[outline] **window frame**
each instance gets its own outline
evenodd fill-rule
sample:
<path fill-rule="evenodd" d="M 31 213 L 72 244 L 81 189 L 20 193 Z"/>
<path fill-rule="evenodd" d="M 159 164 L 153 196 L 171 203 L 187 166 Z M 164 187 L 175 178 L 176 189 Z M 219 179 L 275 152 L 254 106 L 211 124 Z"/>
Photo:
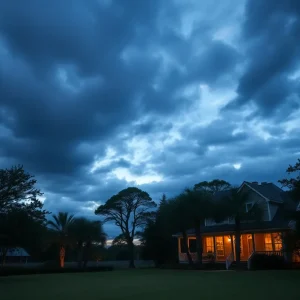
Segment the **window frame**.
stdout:
<path fill-rule="evenodd" d="M 282 251 L 283 246 L 283 242 L 281 237 L 279 233 L 272 233 L 273 247 L 275 252 L 276 251 Z M 278 246 L 279 244 L 279 248 Z"/>
<path fill-rule="evenodd" d="M 246 211 L 247 213 L 253 208 L 254 204 L 254 203 L 252 200 L 251 202 L 247 202 L 245 203 L 246 207 Z M 249 207 L 248 209 L 248 205 L 251 205 L 250 209 Z"/>
<path fill-rule="evenodd" d="M 213 237 L 206 237 L 206 241 L 204 242 L 206 242 L 205 247 L 206 245 L 206 253 L 214 253 L 215 249 L 214 248 L 214 241 Z M 211 245 L 207 245 L 210 244 L 211 241 Z M 209 243 L 207 242 L 210 241 Z"/>
<path fill-rule="evenodd" d="M 224 236 L 217 236 L 215 237 L 216 241 L 216 256 L 225 256 L 225 249 L 224 240 Z M 218 238 L 219 238 L 221 242 L 219 242 L 218 243 Z M 221 253 L 223 254 L 218 254 Z M 217 244 L 219 243 L 219 245 Z"/>
<path fill-rule="evenodd" d="M 273 248 L 272 234 L 270 233 L 265 233 L 264 236 L 264 245 L 265 251 L 274 251 Z M 270 238 L 270 242 L 266 242 L 266 240 L 268 237 L 269 236 Z M 269 250 L 267 249 L 267 245 L 270 246 L 271 249 Z"/>

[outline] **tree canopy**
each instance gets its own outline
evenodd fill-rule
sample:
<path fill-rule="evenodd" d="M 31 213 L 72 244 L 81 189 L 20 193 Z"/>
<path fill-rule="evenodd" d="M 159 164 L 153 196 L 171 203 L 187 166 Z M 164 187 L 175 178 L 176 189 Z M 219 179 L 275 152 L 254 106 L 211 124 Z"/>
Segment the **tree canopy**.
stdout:
<path fill-rule="evenodd" d="M 279 184 L 280 182 L 282 186 L 288 188 L 294 200 L 300 201 L 300 160 L 299 158 L 295 164 L 296 165 L 289 165 L 289 166 L 286 171 L 289 174 L 287 175 L 298 174 L 293 178 L 289 178 L 278 180 Z"/>
<path fill-rule="evenodd" d="M 134 268 L 133 254 L 134 256 L 134 249 L 133 240 L 136 234 L 137 229 L 145 226 L 150 219 L 154 218 L 155 214 L 153 210 L 156 206 L 156 204 L 151 198 L 148 193 L 139 189 L 135 187 L 130 187 L 121 191 L 117 194 L 108 199 L 105 204 L 101 205 L 96 209 L 95 214 L 103 216 L 104 218 L 103 222 L 112 222 L 119 227 L 123 236 L 126 241 L 131 253 L 132 253 L 132 258 L 130 262 L 130 266 Z"/>
<path fill-rule="evenodd" d="M 17 165 L 19 166 L 14 166 L 9 169 L 0 169 L 0 214 L 7 213 L 17 210 L 21 210 L 25 211 L 30 215 L 35 218 L 44 219 L 47 212 L 43 208 L 43 203 L 39 199 L 43 194 L 40 190 L 35 187 L 36 181 L 33 176 L 28 173 L 26 173 L 21 165 Z"/>
<path fill-rule="evenodd" d="M 13 247 L 24 247 L 32 253 L 37 252 L 38 247 L 37 243 L 40 239 L 42 233 L 45 228 L 46 217 L 47 211 L 43 210 L 43 202 L 39 199 L 43 194 L 35 187 L 36 181 L 32 175 L 24 171 L 23 166 L 19 165 L 20 166 L 14 166 L 9 169 L 0 169 L 0 229 L 2 260 L 4 263 L 8 248 Z"/>
<path fill-rule="evenodd" d="M 218 179 L 215 179 L 211 181 L 203 181 L 198 183 L 194 185 L 194 190 L 200 190 L 207 191 L 213 194 L 220 191 L 227 190 L 230 188 L 231 188 L 231 184 L 226 181 Z"/>

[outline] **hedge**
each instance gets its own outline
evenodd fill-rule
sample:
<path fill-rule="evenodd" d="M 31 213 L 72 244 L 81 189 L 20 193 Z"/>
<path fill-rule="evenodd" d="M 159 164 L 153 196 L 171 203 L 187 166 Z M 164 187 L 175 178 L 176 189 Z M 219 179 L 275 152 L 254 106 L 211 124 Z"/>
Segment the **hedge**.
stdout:
<path fill-rule="evenodd" d="M 57 267 L 44 267 L 46 266 L 38 267 L 13 267 L 3 266 L 5 267 L 0 267 L 0 276 L 24 275 L 43 274 L 64 273 L 69 273 L 90 272 L 91 272 L 113 271 L 113 266 L 106 266 L 88 267 L 84 268 L 68 267 L 63 268 Z"/>

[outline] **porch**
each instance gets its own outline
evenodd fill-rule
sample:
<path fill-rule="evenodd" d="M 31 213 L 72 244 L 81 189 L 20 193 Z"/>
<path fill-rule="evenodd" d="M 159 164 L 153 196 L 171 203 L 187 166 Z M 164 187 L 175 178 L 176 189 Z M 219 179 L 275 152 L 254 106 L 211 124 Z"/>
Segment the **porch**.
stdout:
<path fill-rule="evenodd" d="M 249 233 L 241 235 L 241 261 L 247 261 L 253 252 L 260 252 L 272 254 L 277 253 L 278 255 L 282 255 L 282 240 L 279 232 L 273 232 L 271 233 Z M 235 245 L 235 235 L 231 234 L 222 234 L 224 235 L 202 236 L 203 262 L 213 261 L 217 262 L 231 262 L 236 260 Z M 191 235 L 188 239 L 188 243 L 189 251 L 194 262 L 198 260 L 196 248 L 196 237 Z M 184 263 L 188 262 L 187 254 L 182 251 L 183 247 L 183 239 L 178 237 L 179 262 Z"/>

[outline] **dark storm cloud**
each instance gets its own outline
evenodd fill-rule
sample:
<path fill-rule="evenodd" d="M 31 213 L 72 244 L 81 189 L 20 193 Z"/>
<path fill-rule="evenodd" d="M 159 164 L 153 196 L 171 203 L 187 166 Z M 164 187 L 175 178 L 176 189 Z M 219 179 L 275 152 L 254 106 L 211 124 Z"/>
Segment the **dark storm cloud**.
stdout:
<path fill-rule="evenodd" d="M 188 101 L 186 97 L 177 96 L 177 91 L 189 82 L 190 74 L 194 74 L 194 80 L 211 81 L 230 69 L 235 62 L 235 51 L 216 41 L 208 46 L 202 55 L 187 64 L 186 74 L 182 74 L 177 70 L 172 68 L 164 74 L 160 83 L 160 90 L 155 90 L 151 84 L 160 71 L 162 61 L 152 55 L 151 49 L 146 49 L 152 40 L 160 43 L 162 41 L 157 28 L 158 24 L 159 10 L 166 12 L 160 1 L 132 1 L 126 2 L 118 1 L 106 6 L 100 6 L 96 2 L 74 1 L 71 7 L 66 3 L 59 1 L 30 1 L 28 5 L 19 1 L 9 1 L 1 4 L 0 28 L 4 46 L 8 53 L 3 59 L 4 71 L 1 77 L 1 104 L 13 117 L 8 126 L 13 132 L 14 140 L 3 140 L 5 156 L 12 157 L 21 162 L 29 161 L 30 168 L 35 172 L 62 173 L 74 172 L 79 168 L 92 162 L 93 153 L 84 153 L 79 146 L 85 141 L 90 143 L 100 139 L 104 143 L 96 151 L 102 153 L 106 143 L 124 124 L 128 125 L 146 111 L 169 113 L 177 110 Z M 62 87 L 57 78 L 58 73 L 62 68 L 76 90 L 81 82 L 83 86 L 78 92 L 71 92 Z M 121 56 L 133 47 L 137 51 L 124 61 Z M 174 52 L 182 43 L 182 38 L 174 47 Z M 85 87 L 84 83 L 94 78 L 93 82 Z M 168 15 L 174 8 L 169 5 Z M 192 69 L 198 66 L 197 73 Z M 214 60 L 217 67 L 214 72 Z M 147 130 L 145 126 L 139 130 Z"/>
<path fill-rule="evenodd" d="M 218 41 L 214 41 L 210 43 L 210 44 L 201 55 L 194 57 L 190 58 L 189 62 L 191 67 L 191 75 L 189 76 L 189 80 L 194 80 L 197 82 L 201 81 L 212 85 L 221 77 L 225 75 L 229 72 L 234 75 L 234 69 L 238 62 L 240 62 L 241 58 L 240 54 L 232 47 L 227 45 L 222 42 Z"/>
<path fill-rule="evenodd" d="M 248 134 L 244 132 L 239 132 L 235 133 L 234 130 L 239 128 L 236 124 L 232 123 L 225 119 L 221 118 L 204 127 L 200 127 L 193 130 L 192 136 L 197 139 L 199 145 L 208 146 L 230 144 L 235 142 L 244 141 L 248 138 Z"/>
<path fill-rule="evenodd" d="M 137 1 L 132 1 L 133 7 L 127 1 L 128 7 L 122 1 L 115 7 L 99 7 L 96 2 L 74 1 L 71 6 L 60 1 L 49 2 L 41 1 L 31 1 L 29 6 L 15 0 L 1 4 L 1 33 L 8 51 L 13 54 L 7 55 L 10 60 L 4 62 L 4 71 L 1 75 L 1 105 L 12 114 L 14 120 L 10 126 L 15 136 L 21 139 L 22 149 L 15 144 L 6 142 L 5 154 L 17 157 L 19 161 L 30 160 L 34 171 L 65 173 L 73 171 L 81 165 L 90 162 L 92 158 L 91 154 L 80 153 L 77 148 L 83 140 L 90 141 L 97 139 L 104 139 L 114 134 L 118 127 L 136 116 L 138 112 L 134 102 L 137 86 L 142 88 L 150 81 L 157 67 L 156 63 L 149 57 L 141 64 L 125 66 L 120 59 L 121 53 L 130 41 L 144 37 L 135 33 L 138 25 L 142 31 L 149 31 L 155 19 L 156 11 Z M 74 94 L 65 92 L 54 79 L 58 68 L 70 65 L 76 66 L 72 69 L 81 82 L 87 80 L 87 76 L 99 76 L 105 83 L 98 82 Z M 20 57 L 17 61 L 14 56 Z M 152 2 L 154 9 L 156 4 Z"/>
<path fill-rule="evenodd" d="M 180 3 L 176 1 L 144 0 L 86 1 L 74 0 L 71 5 L 66 1 L 27 0 L 0 1 L 0 168 L 19 163 L 36 176 L 39 186 L 45 192 L 47 209 L 54 212 L 66 210 L 81 215 L 92 217 L 95 206 L 105 201 L 122 189 L 134 184 L 114 175 L 117 169 L 122 169 L 137 177 L 158 174 L 163 180 L 139 186 L 150 193 L 154 200 L 158 200 L 164 192 L 171 196 L 200 181 L 222 178 L 236 184 L 242 179 L 257 180 L 275 180 L 292 160 L 299 144 L 298 131 L 286 132 L 283 121 L 292 121 L 291 111 L 299 110 L 299 84 L 289 76 L 299 67 L 299 5 L 298 1 L 249 1 L 246 7 L 239 43 L 228 43 L 234 22 L 239 22 L 235 10 L 243 11 L 241 1 L 222 3 L 217 7 L 209 1 Z M 222 96 L 223 90 L 233 90 L 237 85 L 237 110 L 224 112 L 207 126 L 197 126 L 198 119 L 192 115 L 200 102 L 207 101 L 199 91 L 199 84 L 207 85 L 211 98 Z M 269 123 L 263 128 L 273 136 L 266 142 L 250 128 L 240 130 L 239 125 L 262 116 L 271 116 L 277 123 Z M 259 109 L 245 119 L 240 105 L 254 101 Z M 199 113 L 208 119 L 215 104 L 206 103 L 210 108 Z M 108 224 L 106 229 L 113 234 L 119 233 L 112 224 Z M 183 34 L 181 29 L 192 22 L 190 33 Z M 215 32 L 226 29 L 219 39 L 215 39 Z M 242 164 L 241 170 L 234 169 L 233 164 Z M 107 159 L 110 148 L 115 154 Z M 148 148 L 143 149 L 144 140 Z M 273 173 L 267 171 L 270 166 Z"/>
<path fill-rule="evenodd" d="M 265 0 L 267 1 L 248 0 L 245 10 L 245 19 L 242 34 L 242 39 L 245 44 L 245 51 L 247 59 L 247 66 L 240 79 L 237 90 L 238 96 L 233 103 L 229 104 L 229 107 L 238 107 L 251 101 L 254 101 L 258 107 L 257 114 L 270 117 L 283 105 L 288 102 L 290 107 L 285 106 L 285 112 L 284 117 L 288 116 L 294 109 L 300 107 L 299 94 L 295 84 L 288 76 L 299 68 L 300 58 L 300 46 L 299 42 L 300 32 L 300 4 L 298 0 L 281 1 Z M 289 98 L 295 94 L 299 97 L 297 100 Z"/>

